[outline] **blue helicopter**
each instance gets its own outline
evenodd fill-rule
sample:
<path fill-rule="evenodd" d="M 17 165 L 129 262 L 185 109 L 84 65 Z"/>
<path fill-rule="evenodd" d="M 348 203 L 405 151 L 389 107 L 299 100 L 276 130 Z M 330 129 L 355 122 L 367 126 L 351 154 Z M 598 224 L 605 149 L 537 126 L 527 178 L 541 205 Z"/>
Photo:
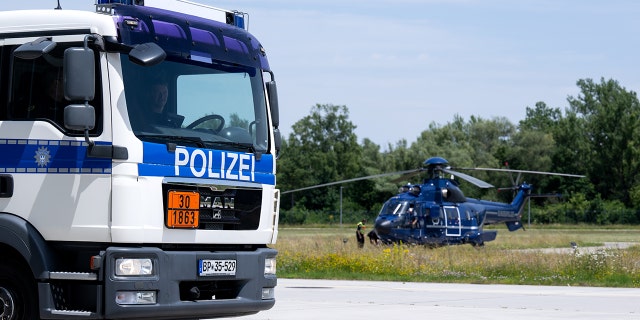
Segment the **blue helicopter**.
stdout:
<path fill-rule="evenodd" d="M 402 175 L 396 182 L 426 172 L 426 179 L 420 184 L 402 186 L 398 194 L 385 201 L 375 222 L 370 238 L 376 238 L 383 243 L 400 243 L 425 245 L 433 247 L 458 244 L 470 244 L 474 246 L 483 246 L 486 242 L 495 240 L 498 231 L 482 229 L 487 225 L 505 223 L 509 231 L 523 230 L 522 217 L 524 205 L 531 195 L 532 185 L 525 183 L 517 184 L 522 174 L 537 174 L 573 177 L 585 177 L 580 175 L 549 172 L 491 168 L 458 168 L 458 170 L 476 170 L 518 173 L 518 178 L 511 180 L 515 187 L 507 188 L 518 192 L 511 203 L 504 203 L 474 199 L 465 197 L 454 176 L 482 188 L 493 188 L 493 185 L 466 174 L 452 170 L 445 158 L 433 157 L 426 160 L 422 168 L 367 176 L 332 182 L 280 192 L 283 194 L 393 175 Z"/>
<path fill-rule="evenodd" d="M 419 244 L 433 247 L 458 244 L 470 244 L 474 246 L 483 246 L 486 242 L 495 240 L 498 231 L 482 229 L 485 225 L 505 223 L 509 231 L 515 231 L 524 227 L 521 220 L 524 204 L 531 193 L 532 185 L 523 183 L 516 187 L 517 193 L 511 203 L 504 203 L 466 198 L 453 177 L 454 176 L 467 181 L 481 188 L 492 188 L 492 185 L 469 175 L 451 170 L 446 160 L 440 157 L 432 157 L 424 162 L 424 168 L 408 172 L 408 177 L 426 171 L 427 177 L 421 184 L 402 186 L 398 194 L 386 201 L 375 221 L 374 231 L 382 243 L 396 243 Z M 479 170 L 502 171 L 522 173 L 549 174 L 576 177 L 584 177 L 577 175 L 532 171 L 504 169 L 476 168 L 460 168 L 466 170 Z"/>

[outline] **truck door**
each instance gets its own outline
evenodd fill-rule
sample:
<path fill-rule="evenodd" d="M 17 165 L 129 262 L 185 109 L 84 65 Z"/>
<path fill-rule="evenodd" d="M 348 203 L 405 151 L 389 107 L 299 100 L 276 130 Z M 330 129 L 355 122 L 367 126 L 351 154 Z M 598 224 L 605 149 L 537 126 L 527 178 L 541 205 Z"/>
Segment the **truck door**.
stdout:
<path fill-rule="evenodd" d="M 64 50 L 70 47 L 83 47 L 83 35 L 65 36 L 64 40 L 73 42 L 57 42 L 53 50 L 35 58 L 17 58 L 12 52 L 21 45 L 36 38 L 6 39 L 0 50 L 0 139 L 0 174 L 11 177 L 13 184 L 13 195 L 0 199 L 0 212 L 7 212 L 22 217 L 34 225 L 47 240 L 74 241 L 109 241 L 109 220 L 112 159 L 87 157 L 87 144 L 82 132 L 67 129 L 64 124 L 64 107 L 70 104 L 84 103 L 79 101 L 68 101 L 65 97 L 63 83 L 63 60 Z M 89 131 L 90 138 L 98 144 L 110 144 L 110 123 L 104 123 L 103 109 L 101 77 L 98 69 L 96 75 L 96 96 L 89 104 L 95 107 L 96 126 Z M 100 66 L 98 53 L 95 53 L 96 65 Z M 51 39 L 56 42 L 56 36 Z"/>

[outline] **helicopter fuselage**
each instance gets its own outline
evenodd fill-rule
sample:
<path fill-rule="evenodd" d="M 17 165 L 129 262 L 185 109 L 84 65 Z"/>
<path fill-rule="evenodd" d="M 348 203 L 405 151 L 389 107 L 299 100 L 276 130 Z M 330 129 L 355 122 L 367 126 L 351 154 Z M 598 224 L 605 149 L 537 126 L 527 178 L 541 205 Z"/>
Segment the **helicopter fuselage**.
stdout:
<path fill-rule="evenodd" d="M 505 223 L 512 232 L 522 227 L 520 220 L 522 209 L 531 187 L 526 184 L 521 185 L 514 200 L 511 204 L 466 198 L 454 180 L 443 178 L 427 179 L 423 184 L 405 187 L 399 194 L 389 199 L 383 206 L 375 222 L 374 229 L 382 242 L 389 243 L 411 243 L 435 246 L 454 244 L 464 244 L 481 245 L 496 238 L 497 230 L 483 230 L 484 225 L 500 223 Z"/>

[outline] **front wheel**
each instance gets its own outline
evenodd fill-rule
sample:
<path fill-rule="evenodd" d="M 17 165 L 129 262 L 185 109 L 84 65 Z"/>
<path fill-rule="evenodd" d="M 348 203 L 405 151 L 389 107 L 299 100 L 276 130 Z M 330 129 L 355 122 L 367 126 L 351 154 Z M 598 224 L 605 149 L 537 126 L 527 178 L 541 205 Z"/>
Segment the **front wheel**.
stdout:
<path fill-rule="evenodd" d="M 38 312 L 39 308 L 38 303 L 38 298 L 35 280 L 33 278 L 27 268 L 22 268 L 17 265 L 10 265 L 6 260 L 0 263 L 0 320 L 22 320 L 39 319 Z M 11 261 L 16 259 L 7 259 Z"/>

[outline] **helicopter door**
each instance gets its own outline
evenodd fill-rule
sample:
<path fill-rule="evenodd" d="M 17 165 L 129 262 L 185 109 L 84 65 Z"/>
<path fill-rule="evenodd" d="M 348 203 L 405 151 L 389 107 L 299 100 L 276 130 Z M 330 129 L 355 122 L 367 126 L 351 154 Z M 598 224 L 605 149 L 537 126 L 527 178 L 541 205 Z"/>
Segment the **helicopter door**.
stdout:
<path fill-rule="evenodd" d="M 461 236 L 461 228 L 460 215 L 457 207 L 449 206 L 444 207 L 445 214 L 446 236 Z"/>

